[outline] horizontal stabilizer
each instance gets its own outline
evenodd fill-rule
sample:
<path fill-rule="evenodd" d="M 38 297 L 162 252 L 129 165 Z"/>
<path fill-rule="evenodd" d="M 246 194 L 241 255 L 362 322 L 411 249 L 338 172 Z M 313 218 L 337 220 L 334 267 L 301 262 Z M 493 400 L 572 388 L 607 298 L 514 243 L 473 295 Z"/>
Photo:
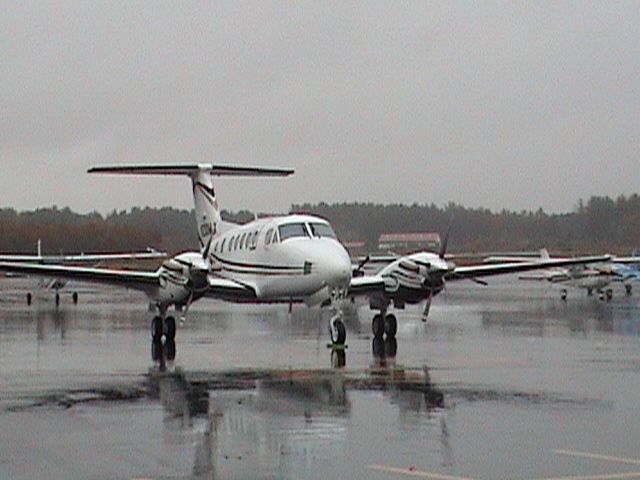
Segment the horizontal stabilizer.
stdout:
<path fill-rule="evenodd" d="M 193 176 L 201 172 L 206 172 L 211 175 L 220 176 L 263 176 L 278 177 L 287 176 L 293 174 L 295 170 L 289 169 L 221 165 L 213 164 L 190 164 L 186 165 L 129 165 L 107 166 L 94 167 L 89 169 L 88 173 L 124 174 L 141 175 L 182 175 Z"/>

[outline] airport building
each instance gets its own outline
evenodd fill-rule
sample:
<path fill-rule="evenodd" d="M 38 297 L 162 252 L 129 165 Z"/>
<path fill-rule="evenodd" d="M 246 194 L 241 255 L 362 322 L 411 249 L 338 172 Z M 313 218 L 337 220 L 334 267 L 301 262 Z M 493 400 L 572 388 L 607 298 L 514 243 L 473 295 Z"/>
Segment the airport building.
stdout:
<path fill-rule="evenodd" d="M 385 233 L 381 234 L 378 240 L 378 249 L 381 251 L 388 251 L 401 254 L 423 250 L 434 251 L 438 251 L 440 246 L 440 234 L 431 232 L 418 232 L 414 233 Z"/>

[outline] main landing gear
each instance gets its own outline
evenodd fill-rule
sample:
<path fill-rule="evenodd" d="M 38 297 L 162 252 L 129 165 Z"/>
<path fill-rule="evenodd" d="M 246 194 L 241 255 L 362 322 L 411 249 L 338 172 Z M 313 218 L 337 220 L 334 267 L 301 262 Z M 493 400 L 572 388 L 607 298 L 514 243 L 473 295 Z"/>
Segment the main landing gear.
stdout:
<path fill-rule="evenodd" d="M 163 319 L 163 315 L 156 315 L 152 320 L 151 327 L 152 339 L 155 341 L 160 341 L 164 334 L 165 340 L 174 340 L 176 332 L 176 321 L 173 316 L 169 316 Z"/>
<path fill-rule="evenodd" d="M 387 338 L 395 338 L 397 331 L 397 320 L 394 314 L 388 314 L 383 310 L 380 314 L 376 314 L 373 318 L 372 323 L 372 332 L 375 338 L 382 338 L 385 334 Z"/>

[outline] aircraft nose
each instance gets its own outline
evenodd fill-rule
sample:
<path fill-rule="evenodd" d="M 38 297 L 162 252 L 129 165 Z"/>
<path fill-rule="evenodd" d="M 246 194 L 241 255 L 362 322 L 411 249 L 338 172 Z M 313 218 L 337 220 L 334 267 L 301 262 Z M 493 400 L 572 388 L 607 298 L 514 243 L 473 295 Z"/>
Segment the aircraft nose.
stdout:
<path fill-rule="evenodd" d="M 352 267 L 350 258 L 344 247 L 336 243 L 335 247 L 325 249 L 322 253 L 321 258 L 318 258 L 318 262 L 324 283 L 332 287 L 341 288 L 347 288 L 351 280 L 352 272 Z"/>

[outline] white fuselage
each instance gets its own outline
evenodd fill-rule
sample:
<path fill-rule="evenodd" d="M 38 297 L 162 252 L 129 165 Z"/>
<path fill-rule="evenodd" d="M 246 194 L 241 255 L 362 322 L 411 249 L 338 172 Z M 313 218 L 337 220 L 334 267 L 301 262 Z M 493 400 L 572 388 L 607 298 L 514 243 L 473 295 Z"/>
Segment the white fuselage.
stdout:
<path fill-rule="evenodd" d="M 351 262 L 348 253 L 336 238 L 326 220 L 308 215 L 290 215 L 258 220 L 233 228 L 214 238 L 209 258 L 214 272 L 221 276 L 250 284 L 255 288 L 258 298 L 263 300 L 290 299 L 303 299 L 325 288 L 347 289 L 351 278 Z M 316 225 L 322 226 L 327 235 L 318 234 Z"/>
<path fill-rule="evenodd" d="M 320 303 L 331 297 L 331 293 L 347 291 L 352 274 L 350 257 L 345 249 L 336 238 L 328 222 L 321 218 L 308 215 L 290 215 L 256 220 L 244 225 L 228 225 L 214 236 L 206 263 L 198 253 L 185 253 L 165 262 L 161 268 L 166 281 L 157 293 L 159 303 L 184 303 L 188 294 L 184 286 L 189 276 L 189 266 L 208 270 L 211 275 L 232 280 L 240 284 L 249 286 L 256 292 L 256 302 L 276 302 L 305 301 L 311 304 Z"/>

